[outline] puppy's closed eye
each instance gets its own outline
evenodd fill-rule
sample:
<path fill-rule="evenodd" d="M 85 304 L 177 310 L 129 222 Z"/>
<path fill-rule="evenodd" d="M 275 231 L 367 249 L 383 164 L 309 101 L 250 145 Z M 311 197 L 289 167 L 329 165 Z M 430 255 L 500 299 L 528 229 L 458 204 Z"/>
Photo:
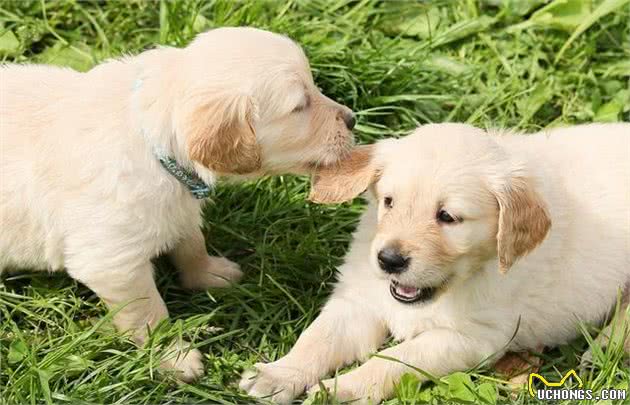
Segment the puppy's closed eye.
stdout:
<path fill-rule="evenodd" d="M 310 97 L 306 95 L 305 99 L 292 110 L 291 113 L 299 113 L 304 111 L 310 107 Z"/>
<path fill-rule="evenodd" d="M 297 106 L 290 112 L 293 113 L 299 113 L 303 111 L 307 108 L 306 105 L 301 104 Z"/>

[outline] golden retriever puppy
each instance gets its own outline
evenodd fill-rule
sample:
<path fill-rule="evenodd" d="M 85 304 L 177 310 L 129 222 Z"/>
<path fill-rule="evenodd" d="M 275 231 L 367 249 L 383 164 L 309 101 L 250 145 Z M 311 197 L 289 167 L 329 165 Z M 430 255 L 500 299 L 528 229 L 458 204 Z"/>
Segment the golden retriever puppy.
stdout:
<path fill-rule="evenodd" d="M 208 256 L 200 226 L 200 204 L 218 177 L 302 171 L 317 165 L 333 163 L 346 154 L 352 145 L 353 114 L 349 109 L 325 97 L 314 84 L 308 62 L 300 47 L 284 36 L 252 28 L 219 28 L 200 35 L 185 49 L 161 48 L 100 64 L 85 74 L 52 66 L 4 65 L 0 69 L 0 269 L 17 268 L 60 270 L 65 268 L 70 276 L 88 286 L 111 307 L 123 307 L 113 318 L 118 329 L 131 332 L 135 341 L 142 345 L 149 329 L 169 315 L 153 281 L 151 259 L 162 253 L 168 253 L 186 287 L 197 289 L 226 286 L 242 277 L 238 266 L 225 258 Z M 183 380 L 190 380 L 202 374 L 201 354 L 183 341 L 164 366 L 178 371 Z"/>
<path fill-rule="evenodd" d="M 314 180 L 312 198 L 319 202 L 345 201 L 370 187 L 369 205 L 360 222 L 344 264 L 339 268 L 338 283 L 321 313 L 286 356 L 270 364 L 258 364 L 244 374 L 240 386 L 254 397 L 268 396 L 278 402 L 287 402 L 307 389 L 319 390 L 318 380 L 334 370 L 358 360 L 366 362 L 354 370 L 322 383 L 340 399 L 378 402 L 391 396 L 399 377 L 416 367 L 439 377 L 476 366 L 488 358 L 498 359 L 503 353 L 559 345 L 579 335 L 578 321 L 601 322 L 615 305 L 619 292 L 630 279 L 630 124 L 588 125 L 551 130 L 527 136 L 489 134 L 471 126 L 458 124 L 424 125 L 402 140 L 385 140 L 372 147 L 360 147 L 337 167 L 322 170 Z M 371 356 L 390 335 L 400 343 Z M 427 376 L 417 373 L 421 381 Z"/>

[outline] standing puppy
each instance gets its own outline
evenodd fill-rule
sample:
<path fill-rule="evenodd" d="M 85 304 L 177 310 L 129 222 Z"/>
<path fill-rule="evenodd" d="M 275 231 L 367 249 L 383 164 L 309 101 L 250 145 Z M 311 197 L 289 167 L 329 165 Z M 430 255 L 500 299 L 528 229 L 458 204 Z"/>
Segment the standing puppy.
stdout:
<path fill-rule="evenodd" d="M 272 363 L 256 365 L 256 372 L 246 372 L 240 386 L 253 396 L 269 396 L 278 402 L 287 402 L 307 389 L 319 390 L 318 380 L 337 368 L 366 358 L 380 347 L 390 333 L 400 343 L 381 352 L 356 369 L 322 383 L 341 400 L 380 401 L 391 396 L 399 377 L 417 367 L 438 377 L 473 367 L 492 356 L 496 360 L 506 351 L 521 351 L 565 343 L 578 335 L 577 322 L 601 322 L 614 307 L 619 293 L 630 280 L 630 124 L 588 125 L 548 131 L 531 135 L 490 135 L 466 124 L 425 125 L 401 140 L 385 140 L 372 147 L 360 147 L 337 167 L 322 170 L 315 178 L 312 198 L 319 202 L 347 201 L 370 186 L 370 205 L 361 220 L 332 295 L 317 319 L 301 336 L 288 355 Z"/>
<path fill-rule="evenodd" d="M 134 56 L 104 63 L 85 73 L 48 66 L 26 65 L 3 65 L 0 72 L 0 270 L 15 268 L 67 270 L 70 275 L 96 292 L 110 307 L 125 306 L 113 318 L 119 330 L 129 330 L 137 344 L 144 342 L 148 329 L 169 315 L 153 281 L 151 258 L 167 251 L 185 286 L 196 289 L 226 286 L 242 277 L 238 266 L 225 258 L 208 256 L 200 226 L 200 202 L 217 177 L 303 171 L 311 167 L 337 162 L 352 146 L 353 115 L 349 109 L 323 96 L 314 84 L 306 57 L 298 45 L 283 36 L 251 28 L 221 28 L 199 35 L 186 49 L 160 48 Z M 190 380 L 202 373 L 201 354 L 182 345 L 179 354 L 163 365 L 180 371 L 181 379 Z"/>

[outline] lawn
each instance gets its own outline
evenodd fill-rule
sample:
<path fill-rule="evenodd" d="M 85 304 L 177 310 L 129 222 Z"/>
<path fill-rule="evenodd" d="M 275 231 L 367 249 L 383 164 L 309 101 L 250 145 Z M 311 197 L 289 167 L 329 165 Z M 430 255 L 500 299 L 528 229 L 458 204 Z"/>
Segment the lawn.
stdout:
<path fill-rule="evenodd" d="M 531 131 L 551 126 L 594 121 L 630 121 L 630 10 L 627 1 L 555 0 L 549 5 L 539 0 L 477 0 L 417 3 L 337 0 L 241 1 L 55 1 L 0 1 L 0 57 L 5 62 L 61 64 L 85 71 L 98 62 L 160 45 L 183 46 L 201 31 L 220 26 L 249 25 L 284 33 L 302 44 L 309 56 L 316 81 L 326 94 L 353 108 L 359 118 L 355 134 L 361 143 L 403 135 L 423 122 L 466 121 L 484 127 L 508 127 Z M 273 360 L 286 353 L 323 304 L 363 206 L 361 201 L 335 206 L 318 206 L 305 201 L 309 183 L 305 177 L 282 176 L 238 185 L 220 185 L 204 210 L 208 252 L 225 255 L 241 264 L 247 275 L 240 285 L 232 289 L 191 294 L 179 287 L 174 271 L 163 258 L 156 259 L 156 278 L 173 319 L 156 330 L 147 346 L 139 350 L 109 326 L 106 308 L 91 291 L 62 274 L 10 274 L 0 280 L 0 403 L 251 403 L 235 386 L 241 371 L 255 362 Z M 404 378 L 392 403 L 482 401 L 489 403 L 535 403 L 525 390 L 510 391 L 501 376 L 487 368 L 445 378 L 438 384 L 419 385 L 412 377 Z M 205 356 L 206 375 L 194 385 L 181 385 L 156 373 L 157 345 L 181 335 L 196 343 Z M 630 373 L 618 349 L 613 347 L 601 358 L 595 371 L 581 374 L 587 387 L 628 387 Z M 584 338 L 544 353 L 542 374 L 554 382 L 577 365 L 588 340 Z"/>

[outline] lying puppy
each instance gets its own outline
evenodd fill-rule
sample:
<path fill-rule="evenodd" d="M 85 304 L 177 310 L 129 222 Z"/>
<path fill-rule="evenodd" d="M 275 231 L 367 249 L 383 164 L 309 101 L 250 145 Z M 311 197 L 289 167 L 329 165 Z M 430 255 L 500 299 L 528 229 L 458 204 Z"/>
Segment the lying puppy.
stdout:
<path fill-rule="evenodd" d="M 255 365 L 256 370 L 244 373 L 240 387 L 255 397 L 269 396 L 277 402 L 288 402 L 308 388 L 317 392 L 319 379 L 337 368 L 367 357 L 382 345 L 389 333 L 401 343 L 381 351 L 358 368 L 322 383 L 341 400 L 378 401 L 390 397 L 399 378 L 413 366 L 437 376 L 469 369 L 489 358 L 496 359 L 504 353 L 561 344 L 578 336 L 577 322 L 601 322 L 614 307 L 619 291 L 630 278 L 630 124 L 588 125 L 548 131 L 528 136 L 486 134 L 483 130 L 460 124 L 425 125 L 403 140 L 385 140 L 372 147 L 362 147 L 335 169 L 325 169 L 315 178 L 312 199 L 318 202 L 344 202 L 371 186 L 370 205 L 361 220 L 332 295 L 317 319 L 301 336 L 288 355 L 272 363 Z"/>
<path fill-rule="evenodd" d="M 161 48 L 101 64 L 85 74 L 51 66 L 5 65 L 0 68 L 0 269 L 19 268 L 58 270 L 66 268 L 70 276 L 88 286 L 112 308 L 127 304 L 113 318 L 119 330 L 130 330 L 135 341 L 141 344 L 147 336 L 147 330 L 169 315 L 153 281 L 151 259 L 167 251 L 185 286 L 196 289 L 226 286 L 242 277 L 238 266 L 225 258 L 208 256 L 201 228 L 200 205 L 217 177 L 303 171 L 312 166 L 335 162 L 349 151 L 352 143 L 353 112 L 324 96 L 314 84 L 306 57 L 299 46 L 286 37 L 252 28 L 221 28 L 200 35 L 185 49 Z M 181 371 L 181 379 L 190 380 L 202 373 L 201 354 L 184 343 L 164 366 Z"/>

